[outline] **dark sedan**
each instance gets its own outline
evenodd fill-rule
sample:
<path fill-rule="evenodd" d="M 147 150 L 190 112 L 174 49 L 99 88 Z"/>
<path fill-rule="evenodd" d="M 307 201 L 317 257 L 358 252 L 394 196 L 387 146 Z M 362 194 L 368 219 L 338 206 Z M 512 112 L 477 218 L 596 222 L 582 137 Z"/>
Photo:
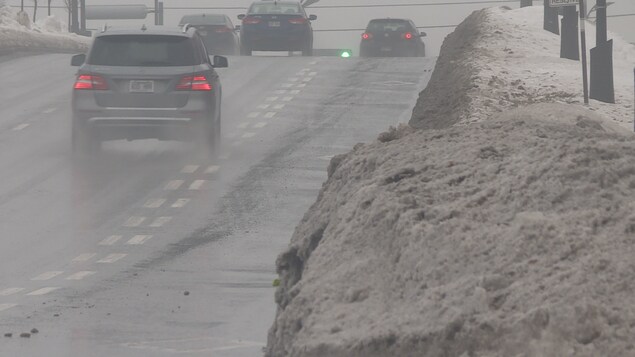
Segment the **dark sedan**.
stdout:
<path fill-rule="evenodd" d="M 241 33 L 241 55 L 251 55 L 253 51 L 302 51 L 303 56 L 311 56 L 313 51 L 313 33 L 311 21 L 318 19 L 315 15 L 307 16 L 303 6 L 297 1 L 260 1 L 252 4 L 248 10 L 247 14 L 242 14 L 237 17 L 242 20 Z"/>
<path fill-rule="evenodd" d="M 197 14 L 183 16 L 180 22 L 180 26 L 188 24 L 196 28 L 198 33 L 204 41 L 206 47 L 211 54 L 222 55 L 239 55 L 240 41 L 239 36 L 231 20 L 226 15 L 218 14 Z"/>
<path fill-rule="evenodd" d="M 395 19 L 388 18 L 384 19 L 377 19 L 371 20 L 362 36 L 360 47 L 360 57 L 421 57 L 425 56 L 425 45 L 422 38 L 426 36 L 425 32 L 419 32 L 417 28 L 411 20 L 405 19 Z"/>

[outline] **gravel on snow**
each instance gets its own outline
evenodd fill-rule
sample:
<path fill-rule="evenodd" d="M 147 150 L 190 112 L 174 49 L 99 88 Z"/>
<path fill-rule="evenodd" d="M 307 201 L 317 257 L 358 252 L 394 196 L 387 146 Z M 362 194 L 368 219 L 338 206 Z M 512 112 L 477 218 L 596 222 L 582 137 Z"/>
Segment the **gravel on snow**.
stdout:
<path fill-rule="evenodd" d="M 475 12 L 445 42 L 431 82 L 419 99 L 411 124 L 427 131 L 405 126 L 383 133 L 375 143 L 357 145 L 351 153 L 332 159 L 327 178 L 317 200 L 297 226 L 288 249 L 276 261 L 281 283 L 276 292 L 277 315 L 269 334 L 266 356 L 340 357 L 421 356 L 499 357 L 520 356 L 635 356 L 635 248 L 635 140 L 631 133 L 623 129 L 620 114 L 628 104 L 620 103 L 615 108 L 596 106 L 596 112 L 568 103 L 567 95 L 556 101 L 546 95 L 535 101 L 503 102 L 471 112 L 484 90 L 473 90 L 484 63 L 469 62 L 462 52 L 480 50 L 464 41 L 461 32 L 471 33 L 468 38 L 486 46 L 497 36 L 486 31 L 490 25 L 505 23 L 507 10 L 492 9 Z M 528 80 L 528 89 L 537 91 L 536 82 Z M 555 92 L 570 90 L 563 83 Z"/>

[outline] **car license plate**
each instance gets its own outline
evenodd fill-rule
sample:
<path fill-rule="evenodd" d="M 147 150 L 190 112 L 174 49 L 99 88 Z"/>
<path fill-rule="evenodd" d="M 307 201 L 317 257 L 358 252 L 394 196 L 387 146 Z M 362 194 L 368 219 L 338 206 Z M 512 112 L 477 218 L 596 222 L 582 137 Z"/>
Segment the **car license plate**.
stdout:
<path fill-rule="evenodd" d="M 270 21 L 269 23 L 269 27 L 280 27 L 281 24 L 280 21 Z"/>
<path fill-rule="evenodd" d="M 392 50 L 392 48 L 390 47 L 381 47 L 380 51 L 381 50 L 383 52 L 391 52 Z"/>
<path fill-rule="evenodd" d="M 140 80 L 134 80 L 130 81 L 130 92 L 141 93 L 153 93 L 154 91 L 154 81 Z"/>

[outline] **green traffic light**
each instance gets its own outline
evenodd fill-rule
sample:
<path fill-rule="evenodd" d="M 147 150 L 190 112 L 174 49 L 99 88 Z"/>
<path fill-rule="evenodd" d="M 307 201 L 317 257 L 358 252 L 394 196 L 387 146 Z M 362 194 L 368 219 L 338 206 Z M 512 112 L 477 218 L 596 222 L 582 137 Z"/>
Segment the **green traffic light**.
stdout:
<path fill-rule="evenodd" d="M 341 57 L 344 58 L 349 58 L 351 57 L 351 53 L 349 51 L 345 51 L 341 53 Z"/>

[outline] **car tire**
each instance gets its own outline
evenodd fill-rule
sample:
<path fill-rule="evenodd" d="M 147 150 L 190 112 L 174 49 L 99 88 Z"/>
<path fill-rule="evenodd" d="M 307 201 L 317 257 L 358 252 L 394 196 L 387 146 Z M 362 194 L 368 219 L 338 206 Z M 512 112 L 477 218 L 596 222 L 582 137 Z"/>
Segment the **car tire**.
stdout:
<path fill-rule="evenodd" d="M 306 44 L 302 50 L 302 56 L 312 56 L 313 54 L 313 46 L 312 42 L 310 42 Z"/>
<path fill-rule="evenodd" d="M 79 128 L 77 124 L 73 124 L 72 133 L 72 153 L 74 157 L 80 158 L 84 158 L 94 156 L 98 154 L 101 149 L 101 141 L 93 135 L 87 130 Z"/>
<path fill-rule="evenodd" d="M 240 55 L 243 56 L 252 56 L 252 49 L 247 46 L 248 45 L 242 44 L 241 43 L 240 51 Z"/>

